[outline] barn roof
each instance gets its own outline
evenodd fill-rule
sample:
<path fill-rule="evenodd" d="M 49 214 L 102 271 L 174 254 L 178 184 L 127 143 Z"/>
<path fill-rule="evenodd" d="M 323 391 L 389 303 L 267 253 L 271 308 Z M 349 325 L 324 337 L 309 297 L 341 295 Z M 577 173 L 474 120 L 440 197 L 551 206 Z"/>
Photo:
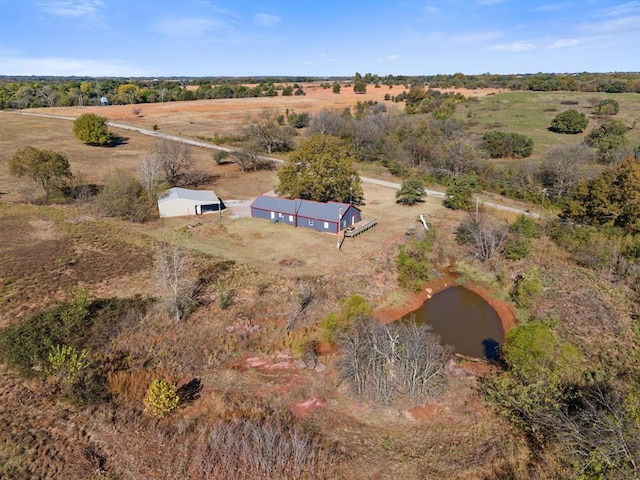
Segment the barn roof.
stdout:
<path fill-rule="evenodd" d="M 338 222 L 338 217 L 344 215 L 351 204 L 336 202 L 329 202 L 325 203 L 308 200 L 298 199 L 293 200 L 284 198 L 263 195 L 256 198 L 251 205 L 252 208 L 273 211 L 281 213 L 320 220 Z"/>
<path fill-rule="evenodd" d="M 175 187 L 166 191 L 158 200 L 158 204 L 166 203 L 180 199 L 181 200 L 186 200 L 195 203 L 203 204 L 220 203 L 220 200 L 214 192 L 209 190 L 193 190 Z"/>

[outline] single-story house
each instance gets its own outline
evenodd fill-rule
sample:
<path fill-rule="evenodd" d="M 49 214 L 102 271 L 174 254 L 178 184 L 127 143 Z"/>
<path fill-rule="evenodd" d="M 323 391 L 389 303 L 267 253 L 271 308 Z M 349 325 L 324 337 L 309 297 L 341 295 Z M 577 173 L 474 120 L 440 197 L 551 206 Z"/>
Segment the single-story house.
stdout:
<path fill-rule="evenodd" d="M 158 198 L 158 207 L 161 218 L 192 215 L 200 215 L 217 211 L 221 214 L 223 206 L 221 201 L 213 191 L 206 190 L 193 190 L 175 187 L 168 190 Z"/>
<path fill-rule="evenodd" d="M 285 223 L 297 227 L 313 229 L 317 231 L 335 234 L 361 221 L 361 212 L 359 208 L 349 203 L 333 202 L 321 202 L 299 199 L 288 199 L 271 196 L 263 195 L 256 198 L 250 206 L 252 217 L 261 218 L 269 220 L 273 223 Z"/>

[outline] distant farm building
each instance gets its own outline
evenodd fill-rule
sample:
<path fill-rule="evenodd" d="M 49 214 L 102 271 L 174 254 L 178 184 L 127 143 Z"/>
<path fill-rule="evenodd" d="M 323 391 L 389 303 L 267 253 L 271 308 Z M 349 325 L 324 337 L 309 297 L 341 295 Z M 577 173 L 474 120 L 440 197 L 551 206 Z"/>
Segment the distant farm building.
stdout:
<path fill-rule="evenodd" d="M 175 187 L 168 190 L 158 198 L 158 207 L 161 218 L 168 217 L 195 215 L 199 215 L 207 213 L 216 212 L 221 213 L 222 203 L 213 191 L 197 190 L 193 190 Z"/>
<path fill-rule="evenodd" d="M 252 217 L 265 219 L 275 223 L 283 223 L 297 227 L 312 229 L 321 232 L 336 234 L 361 221 L 361 213 L 360 209 L 348 203 L 332 202 L 325 203 L 299 199 L 288 199 L 264 195 L 256 198 L 250 206 Z"/>

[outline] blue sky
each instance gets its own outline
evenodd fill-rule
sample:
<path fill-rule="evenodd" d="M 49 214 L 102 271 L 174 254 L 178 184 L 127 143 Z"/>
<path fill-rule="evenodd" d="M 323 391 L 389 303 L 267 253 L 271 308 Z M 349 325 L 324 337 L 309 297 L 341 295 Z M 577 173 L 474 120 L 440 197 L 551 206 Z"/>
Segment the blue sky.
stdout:
<path fill-rule="evenodd" d="M 535 1 L 531 0 L 115 0 L 0 0 L 0 75 L 153 76 L 230 76 L 275 75 L 350 76 L 356 72 L 401 75 L 412 75 L 461 72 L 466 74 L 491 73 L 581 72 L 640 71 L 640 1 L 584 0 Z"/>

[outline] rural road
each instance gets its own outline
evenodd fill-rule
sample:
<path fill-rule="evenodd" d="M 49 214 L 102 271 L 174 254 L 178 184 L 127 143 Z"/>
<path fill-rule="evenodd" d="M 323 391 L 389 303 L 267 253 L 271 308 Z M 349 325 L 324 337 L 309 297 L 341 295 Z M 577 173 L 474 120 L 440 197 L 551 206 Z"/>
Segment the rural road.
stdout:
<path fill-rule="evenodd" d="M 112 127 L 136 132 L 141 134 L 194 146 L 214 150 L 226 151 L 230 153 L 234 152 L 234 149 L 211 144 L 211 143 L 180 137 L 117 122 L 108 121 L 107 124 Z M 493 208 L 499 210 L 528 215 L 534 218 L 539 218 L 540 214 L 527 210 L 492 202 L 485 201 L 480 198 L 480 204 L 485 207 Z M 360 177 L 362 182 L 373 184 L 399 190 L 402 184 L 367 177 Z M 57 115 L 23 111 L 15 113 L 22 115 L 57 119 L 70 121 L 74 121 L 76 117 L 72 117 Z M 445 199 L 445 193 L 440 191 L 425 189 L 426 195 Z M 261 158 L 282 164 L 283 160 L 273 157 L 264 156 Z"/>

